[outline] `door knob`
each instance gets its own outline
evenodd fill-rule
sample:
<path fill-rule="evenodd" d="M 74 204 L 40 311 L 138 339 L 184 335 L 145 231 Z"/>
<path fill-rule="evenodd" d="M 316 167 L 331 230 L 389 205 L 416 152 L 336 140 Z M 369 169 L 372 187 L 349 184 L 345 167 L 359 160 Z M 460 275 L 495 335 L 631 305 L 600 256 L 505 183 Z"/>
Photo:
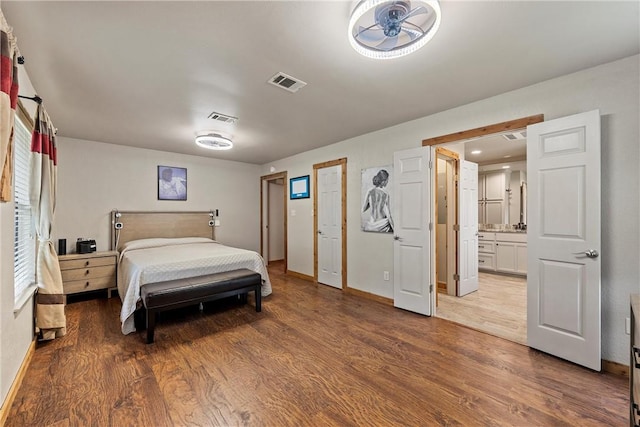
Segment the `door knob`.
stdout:
<path fill-rule="evenodd" d="M 590 258 L 597 258 L 599 255 L 598 251 L 594 249 L 589 250 L 585 251 L 585 255 Z"/>
<path fill-rule="evenodd" d="M 403 240 L 400 238 L 400 237 L 396 235 L 395 237 L 394 235 L 394 240 L 399 241 Z"/>
<path fill-rule="evenodd" d="M 597 250 L 593 249 L 589 250 L 586 250 L 586 251 L 574 253 L 574 255 L 583 255 L 590 258 L 597 258 L 599 257 L 599 253 Z"/>
<path fill-rule="evenodd" d="M 321 235 L 322 233 L 322 231 L 320 230 L 318 230 L 318 234 Z"/>

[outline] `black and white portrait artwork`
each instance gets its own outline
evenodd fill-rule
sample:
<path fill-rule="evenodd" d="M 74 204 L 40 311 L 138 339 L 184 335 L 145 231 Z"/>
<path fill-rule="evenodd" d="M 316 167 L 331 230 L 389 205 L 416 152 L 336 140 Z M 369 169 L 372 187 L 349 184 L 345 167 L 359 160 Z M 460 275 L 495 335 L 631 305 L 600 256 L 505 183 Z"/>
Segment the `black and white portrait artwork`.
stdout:
<path fill-rule="evenodd" d="M 392 165 L 387 166 L 362 169 L 361 176 L 362 180 L 361 193 L 362 200 L 361 219 L 361 227 L 362 231 L 392 233 L 394 228 L 391 213 L 391 204 L 392 200 L 391 193 Z"/>
<path fill-rule="evenodd" d="M 185 168 L 162 166 L 158 166 L 158 200 L 179 200 L 183 201 L 187 200 L 187 169 Z"/>

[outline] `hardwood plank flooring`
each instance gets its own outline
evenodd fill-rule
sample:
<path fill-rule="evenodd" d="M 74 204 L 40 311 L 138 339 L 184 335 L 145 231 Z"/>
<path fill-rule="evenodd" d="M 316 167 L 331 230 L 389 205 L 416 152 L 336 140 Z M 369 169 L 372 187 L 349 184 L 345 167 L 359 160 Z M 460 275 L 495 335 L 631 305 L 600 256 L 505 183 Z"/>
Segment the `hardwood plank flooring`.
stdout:
<path fill-rule="evenodd" d="M 527 341 L 526 328 L 526 277 L 510 276 L 480 272 L 478 291 L 459 297 L 439 293 L 439 299 L 436 311 L 436 317 L 449 320 L 459 324 L 525 345 Z"/>
<path fill-rule="evenodd" d="M 125 336 L 120 333 L 118 298 L 100 298 L 68 304 L 69 335 L 61 339 L 39 344 L 8 417 L 6 426 L 193 426 L 324 426 L 379 425 L 452 426 L 603 426 L 626 425 L 628 409 L 627 378 L 610 374 L 596 373 L 517 344 L 437 318 L 425 317 L 283 274 L 281 267 L 270 267 L 274 293 L 263 300 L 263 311 L 257 314 L 251 305 L 211 304 L 202 312 L 192 307 L 165 314 L 159 321 L 154 345 L 144 344 L 144 331 Z"/>

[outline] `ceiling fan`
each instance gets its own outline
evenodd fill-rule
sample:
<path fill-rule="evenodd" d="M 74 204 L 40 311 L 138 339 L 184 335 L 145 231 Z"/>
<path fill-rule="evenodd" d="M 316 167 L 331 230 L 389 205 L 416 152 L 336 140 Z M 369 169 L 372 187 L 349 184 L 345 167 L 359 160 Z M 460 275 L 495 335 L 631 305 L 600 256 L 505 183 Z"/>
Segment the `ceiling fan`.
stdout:
<path fill-rule="evenodd" d="M 378 59 L 387 59 L 407 55 L 425 45 L 434 35 L 439 28 L 441 16 L 438 0 L 363 0 L 357 5 L 352 14 L 349 29 L 349 39 L 355 50 L 366 56 Z"/>

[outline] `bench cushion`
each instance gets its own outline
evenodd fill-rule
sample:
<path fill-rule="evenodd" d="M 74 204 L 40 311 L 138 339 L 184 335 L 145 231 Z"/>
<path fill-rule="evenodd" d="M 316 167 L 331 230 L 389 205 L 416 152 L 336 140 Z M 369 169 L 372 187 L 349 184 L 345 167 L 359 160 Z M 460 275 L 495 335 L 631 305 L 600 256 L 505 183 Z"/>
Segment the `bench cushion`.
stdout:
<path fill-rule="evenodd" d="M 261 283 L 261 277 L 259 273 L 246 269 L 240 269 L 231 271 L 218 273 L 190 278 L 171 280 L 162 282 L 147 284 L 141 287 L 141 298 L 146 309 L 156 309 L 171 306 L 178 302 L 183 303 L 187 303 L 190 301 L 198 302 L 213 294 L 217 294 L 244 288 L 249 288 Z"/>

